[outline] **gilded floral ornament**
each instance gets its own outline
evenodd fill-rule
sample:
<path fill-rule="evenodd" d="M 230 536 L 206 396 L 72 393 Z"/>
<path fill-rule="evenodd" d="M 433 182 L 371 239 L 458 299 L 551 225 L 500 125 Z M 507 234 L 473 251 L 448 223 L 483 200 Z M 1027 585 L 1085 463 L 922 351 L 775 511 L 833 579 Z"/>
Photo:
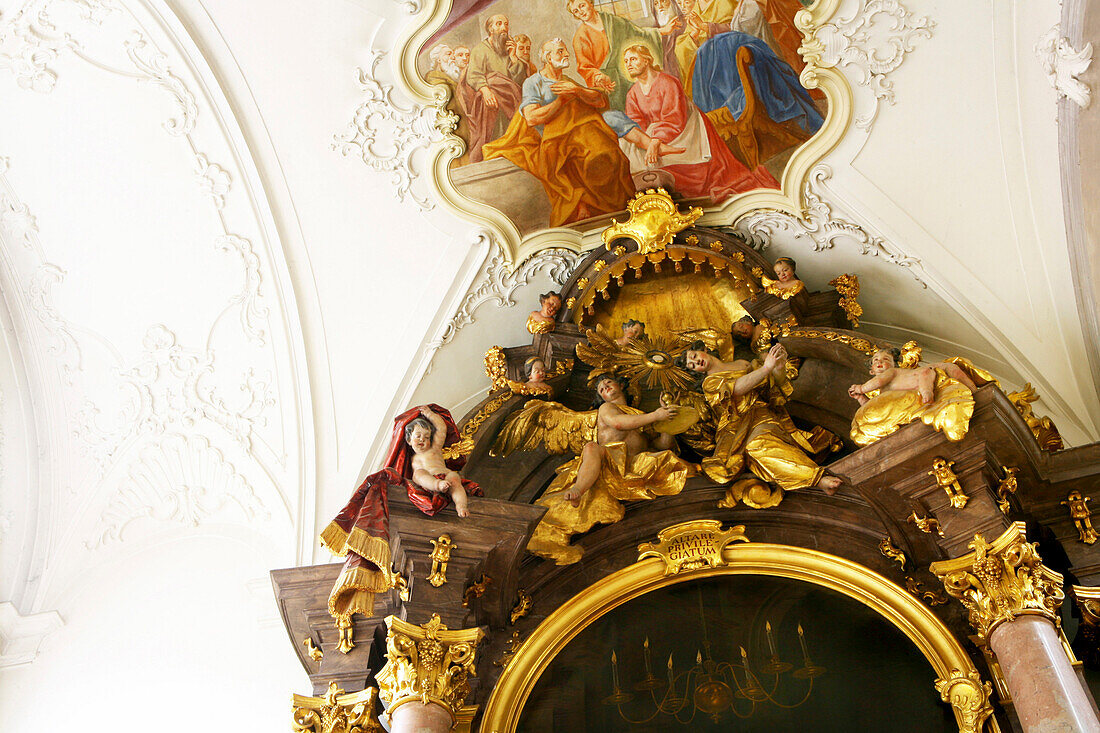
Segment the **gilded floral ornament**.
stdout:
<path fill-rule="evenodd" d="M 908 522 L 915 524 L 920 531 L 926 534 L 936 532 L 941 538 L 945 536 L 939 521 L 934 517 L 930 516 L 920 517 L 915 509 L 907 519 Z"/>
<path fill-rule="evenodd" d="M 1002 466 L 1005 476 L 999 481 L 998 492 L 998 507 L 1006 516 L 1010 510 L 1009 496 L 1015 494 L 1018 488 L 1018 483 L 1016 475 L 1019 469 L 1006 466 Z"/>
<path fill-rule="evenodd" d="M 1091 523 L 1091 512 L 1087 505 L 1091 498 L 1084 496 L 1077 490 L 1071 492 L 1061 504 L 1067 507 L 1071 517 L 1079 534 L 1079 541 L 1091 545 L 1097 542 L 1098 536 Z"/>
<path fill-rule="evenodd" d="M 982 642 L 986 642 L 998 625 L 1022 615 L 1041 615 L 1057 625 L 1059 621 L 1058 611 L 1064 598 L 1061 575 L 1043 565 L 1035 544 L 1026 542 L 1024 522 L 1016 522 L 990 544 L 979 533 L 969 545 L 973 551 L 959 558 L 932 563 L 930 570 L 942 580 L 949 595 L 960 600 L 968 611 L 970 622 Z"/>
<path fill-rule="evenodd" d="M 848 274 L 843 274 L 828 282 L 840 295 L 839 305 L 844 311 L 853 328 L 859 328 L 859 317 L 863 314 L 863 310 L 856 300 L 860 290 L 858 275 Z"/>
<path fill-rule="evenodd" d="M 1047 451 L 1056 451 L 1064 449 L 1064 443 L 1056 426 L 1049 417 L 1039 417 L 1034 415 L 1032 409 L 1032 403 L 1038 400 L 1039 396 L 1030 383 L 1026 383 L 1021 390 L 1008 393 L 1006 396 L 1023 418 L 1036 439 L 1041 449 Z"/>
<path fill-rule="evenodd" d="M 378 690 L 374 688 L 368 688 L 359 692 L 347 694 L 337 686 L 336 682 L 331 682 L 324 697 L 293 695 L 293 707 L 292 730 L 296 733 L 383 733 L 384 729 L 378 719 L 375 712 Z"/>
<path fill-rule="evenodd" d="M 490 388 L 490 393 L 495 390 L 508 387 L 507 368 L 507 361 L 503 349 L 499 346 L 493 346 L 485 353 L 484 362 L 486 376 L 490 378 L 492 384 Z"/>
<path fill-rule="evenodd" d="M 699 207 L 692 207 L 682 214 L 665 189 L 649 189 L 636 195 L 628 204 L 629 220 L 621 223 L 612 218 L 612 225 L 603 232 L 602 237 L 604 244 L 608 246 L 616 239 L 625 237 L 632 239 L 638 244 L 638 254 L 647 254 L 664 249 L 672 241 L 675 234 L 692 225 L 703 213 Z"/>
<path fill-rule="evenodd" d="M 528 614 L 532 605 L 532 598 L 526 590 L 522 588 L 518 590 L 518 599 L 510 614 L 510 622 L 513 626 L 519 620 Z"/>
<path fill-rule="evenodd" d="M 937 679 L 934 686 L 944 702 L 951 704 L 955 711 L 959 724 L 959 733 L 981 733 L 985 720 L 994 712 L 989 700 L 992 689 L 990 683 L 982 681 L 979 672 L 975 670 L 964 673 L 954 668 L 946 679 Z"/>
<path fill-rule="evenodd" d="M 723 531 L 721 522 L 717 520 L 694 520 L 673 525 L 658 532 L 658 542 L 639 544 L 639 561 L 649 557 L 659 557 L 665 564 L 664 575 L 672 575 L 705 567 L 719 567 L 727 564 L 722 555 L 724 548 L 731 543 L 751 541 L 745 536 L 745 526 L 739 524 Z"/>
<path fill-rule="evenodd" d="M 442 534 L 436 539 L 430 540 L 433 547 L 430 557 L 432 564 L 430 573 L 427 578 L 428 582 L 434 587 L 440 587 L 447 582 L 446 574 L 451 552 L 457 548 L 449 534 Z"/>
<path fill-rule="evenodd" d="M 437 613 L 425 624 L 419 627 L 391 615 L 384 620 L 388 628 L 387 643 L 387 662 L 378 674 L 379 696 L 386 706 L 388 715 L 392 716 L 395 709 L 409 702 L 434 703 L 444 707 L 455 719 L 470 691 L 467 677 L 474 675 L 476 650 L 486 634 L 480 629 L 448 630 Z"/>
<path fill-rule="evenodd" d="M 895 546 L 892 537 L 886 535 L 880 541 L 878 547 L 882 555 L 899 564 L 900 568 L 904 571 L 907 562 L 907 558 L 904 552 Z"/>

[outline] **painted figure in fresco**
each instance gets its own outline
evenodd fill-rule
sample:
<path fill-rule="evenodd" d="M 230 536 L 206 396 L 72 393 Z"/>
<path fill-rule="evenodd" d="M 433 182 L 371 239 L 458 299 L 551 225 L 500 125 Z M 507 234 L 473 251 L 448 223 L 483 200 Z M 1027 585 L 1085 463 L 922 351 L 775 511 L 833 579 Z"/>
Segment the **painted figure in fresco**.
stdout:
<path fill-rule="evenodd" d="M 537 73 L 537 66 L 531 61 L 532 41 L 529 35 L 523 34 L 519 34 L 514 37 L 516 57 L 526 66 L 524 77 L 525 78 Z"/>
<path fill-rule="evenodd" d="M 622 336 L 614 341 L 620 347 L 626 347 L 630 341 L 642 337 L 645 333 L 645 323 L 634 319 L 629 319 L 621 324 L 622 332 Z"/>
<path fill-rule="evenodd" d="M 328 604 L 330 613 L 335 617 L 347 619 L 354 613 L 373 615 L 374 594 L 392 589 L 390 566 L 388 488 L 404 488 L 411 503 L 427 515 L 433 516 L 451 503 L 451 495 L 436 488 L 425 488 L 413 478 L 418 454 L 407 436 L 409 426 L 418 420 L 426 422 L 433 431 L 430 444 L 443 448 L 461 440 L 450 412 L 438 405 L 430 404 L 422 407 L 414 407 L 395 418 L 389 450 L 382 469 L 369 475 L 358 488 L 346 505 L 320 535 L 321 543 L 335 555 L 347 557 L 343 569 L 331 591 Z M 420 467 L 446 476 L 463 469 L 465 457 L 443 460 L 440 452 L 438 461 L 434 458 L 421 460 Z M 482 491 L 476 483 L 461 478 L 460 484 L 465 495 L 482 496 Z M 436 419 L 429 423 L 422 414 L 426 411 L 434 415 Z"/>
<path fill-rule="evenodd" d="M 773 267 L 777 280 L 764 277 L 762 279 L 765 291 L 782 299 L 786 300 L 805 290 L 805 284 L 796 276 L 796 264 L 794 260 L 788 257 L 779 257 Z"/>
<path fill-rule="evenodd" d="M 457 471 L 447 468 L 442 454 L 442 450 L 447 433 L 447 426 L 442 417 L 425 405 L 420 408 L 420 417 L 413 420 L 405 427 L 405 439 L 415 453 L 412 459 L 412 479 L 420 487 L 429 492 L 449 495 L 455 504 L 456 510 L 460 517 L 467 517 L 469 513 L 466 485 L 473 483 L 460 477 Z"/>
<path fill-rule="evenodd" d="M 567 9 L 581 23 L 573 37 L 573 44 L 578 70 L 588 86 L 605 92 L 608 96 L 608 103 L 611 110 L 621 111 L 625 110 L 626 96 L 631 83 L 621 65 L 622 54 L 627 46 L 640 43 L 648 47 L 652 54 L 662 55 L 662 35 L 667 35 L 675 31 L 675 20 L 660 29 L 640 28 L 629 20 L 602 10 L 596 10 L 592 0 L 568 0 Z"/>
<path fill-rule="evenodd" d="M 551 204 L 550 226 L 558 226 L 622 209 L 634 191 L 628 162 L 619 149 L 616 133 L 601 114 L 607 108 L 607 94 L 584 86 L 564 74 L 569 65 L 569 52 L 561 39 L 552 39 L 543 44 L 540 54 L 543 67 L 524 82 L 520 113 L 515 116 L 504 137 L 483 147 L 485 159 L 504 157 L 540 180 Z M 635 125 L 627 134 L 642 139 Z"/>
<path fill-rule="evenodd" d="M 425 76 L 426 81 L 431 84 L 446 86 L 450 95 L 445 109 L 457 116 L 458 123 L 454 133 L 469 145 L 469 130 L 465 111 L 460 102 L 459 82 L 462 74 L 462 70 L 456 61 L 454 51 L 449 45 L 442 43 L 433 47 L 429 53 L 432 66 Z M 465 159 L 460 159 L 459 164 L 465 163 Z"/>
<path fill-rule="evenodd" d="M 754 369 L 749 362 L 741 360 L 725 363 L 706 350 L 703 342 L 696 342 L 684 353 L 683 364 L 689 370 L 706 375 L 701 390 L 715 418 L 715 446 L 712 455 L 703 459 L 702 468 L 711 479 L 720 483 L 731 483 L 746 468 L 762 479 L 788 491 L 817 485 L 830 495 L 837 491 L 843 481 L 838 477 L 829 475 L 807 455 L 815 449 L 798 433 L 785 428 L 780 417 L 773 412 L 761 391 L 772 377 L 784 379 L 787 354 L 783 346 L 777 344 L 769 350 L 762 364 Z"/>
<path fill-rule="evenodd" d="M 530 313 L 526 323 L 527 330 L 532 334 L 547 333 L 553 331 L 556 326 L 556 316 L 561 306 L 561 295 L 553 291 L 539 295 L 540 309 Z"/>
<path fill-rule="evenodd" d="M 684 84 L 693 101 L 711 119 L 719 133 L 728 144 L 736 144 L 738 122 L 746 108 L 751 93 L 773 126 L 766 132 L 771 135 L 785 134 L 794 144 L 805 140 L 819 129 L 824 121 L 807 91 L 790 65 L 776 54 L 765 42 L 751 35 L 737 31 L 729 31 L 718 34 L 701 45 L 691 56 L 690 85 Z M 751 91 L 743 85 L 741 66 L 751 82 Z M 739 63 L 739 54 L 743 49 L 752 62 Z M 688 4 L 694 0 L 680 0 Z"/>
<path fill-rule="evenodd" d="M 678 192 L 687 197 L 709 196 L 714 202 L 720 202 L 732 194 L 760 187 L 778 188 L 778 182 L 762 166 L 751 172 L 735 158 L 710 122 L 686 96 L 678 79 L 660 70 L 647 45 L 635 44 L 624 49 L 623 64 L 634 83 L 627 94 L 626 113 L 652 141 L 646 150 L 631 144 L 621 144 L 630 161 L 632 172 L 659 167 L 671 174 Z M 661 142 L 685 151 L 674 155 L 660 155 L 659 150 Z"/>
<path fill-rule="evenodd" d="M 661 34 L 662 48 L 662 60 L 661 67 L 667 73 L 680 78 L 680 72 L 675 52 L 675 44 L 684 27 L 683 17 L 675 0 L 651 0 L 650 11 L 656 25 L 660 29 L 667 29 L 667 31 Z"/>
<path fill-rule="evenodd" d="M 460 71 L 461 79 L 464 80 L 465 73 L 468 68 L 471 55 L 471 51 L 468 47 L 461 45 L 454 47 L 454 59 L 456 64 Z"/>
<path fill-rule="evenodd" d="M 804 8 L 798 0 L 740 0 L 729 21 L 730 30 L 746 33 L 762 40 L 772 49 L 777 56 L 791 66 L 795 74 L 800 74 L 806 63 L 798 51 L 803 39 L 794 22 L 794 15 Z"/>
<path fill-rule="evenodd" d="M 465 77 L 467 86 L 475 92 L 463 99 L 471 130 L 470 153 L 471 163 L 483 160 L 482 146 L 504 134 L 520 103 L 522 85 L 527 75 L 527 67 L 516 55 L 515 41 L 509 36 L 509 19 L 502 14 L 495 14 L 486 19 L 484 26 L 487 37 L 471 50 L 469 63 Z"/>
<path fill-rule="evenodd" d="M 873 354 L 870 361 L 871 379 L 864 383 L 851 385 L 847 393 L 861 405 L 853 418 L 851 437 L 858 445 L 867 445 L 895 432 L 898 428 L 918 419 L 944 434 L 949 440 L 959 441 L 966 435 L 974 408 L 973 391 L 976 387 L 969 375 L 954 362 L 943 362 L 928 366 L 909 368 L 898 367 L 897 363 L 900 353 L 897 349 L 880 349 Z"/>
<path fill-rule="evenodd" d="M 622 502 L 650 499 L 681 493 L 686 481 L 695 471 L 691 464 L 679 458 L 671 449 L 676 444 L 672 435 L 650 432 L 649 426 L 675 415 L 676 407 L 661 407 L 649 414 L 628 405 L 623 381 L 616 377 L 606 376 L 596 384 L 598 409 L 577 413 L 558 403 L 533 400 L 507 419 L 490 453 L 504 457 L 516 450 L 531 450 L 543 445 L 551 453 L 573 452 L 577 457 L 557 469 L 557 475 L 537 503 L 549 509 L 534 532 L 527 549 L 534 554 L 553 559 L 560 565 L 575 563 L 581 559 L 584 549 L 570 543 L 572 536 L 589 530 L 596 524 L 608 524 L 620 520 L 626 512 Z"/>

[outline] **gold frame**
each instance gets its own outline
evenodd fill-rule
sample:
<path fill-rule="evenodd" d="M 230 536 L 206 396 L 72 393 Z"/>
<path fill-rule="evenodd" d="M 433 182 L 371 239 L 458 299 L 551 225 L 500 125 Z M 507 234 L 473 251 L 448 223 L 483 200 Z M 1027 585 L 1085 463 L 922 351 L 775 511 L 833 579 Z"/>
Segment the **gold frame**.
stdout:
<path fill-rule="evenodd" d="M 659 558 L 646 558 L 594 583 L 549 615 L 529 636 L 500 677 L 486 705 L 481 729 L 487 733 L 514 733 L 526 701 L 542 672 L 562 649 L 587 626 L 615 608 L 646 593 L 678 583 L 727 575 L 763 575 L 804 581 L 842 593 L 879 613 L 905 634 L 929 661 L 940 679 L 979 672 L 959 642 L 930 609 L 899 586 L 866 567 L 839 557 L 807 548 L 766 543 L 731 544 L 722 551 L 724 565 L 665 575 L 666 564 Z M 990 721 L 990 730 L 997 730 L 996 724 Z"/>
<path fill-rule="evenodd" d="M 825 43 L 816 36 L 820 29 L 835 17 L 842 0 L 816 0 L 813 5 L 796 13 L 795 24 L 805 34 L 800 51 L 807 63 L 799 78 L 805 87 L 821 89 L 829 103 L 824 124 L 813 137 L 795 150 L 783 171 L 780 190 L 757 190 L 733 196 L 721 206 L 707 210 L 698 223 L 705 225 L 729 225 L 744 215 L 758 209 L 773 209 L 802 217 L 806 211 L 805 190 L 812 168 L 839 144 L 853 117 L 854 101 L 851 85 L 835 66 L 824 61 Z M 428 149 L 430 171 L 426 171 L 438 200 L 447 210 L 464 219 L 488 228 L 496 235 L 510 264 L 519 262 L 546 247 L 563 247 L 578 252 L 600 243 L 600 228 L 583 233 L 567 227 L 549 228 L 523 236 L 507 216 L 493 206 L 470 199 L 459 192 L 450 179 L 450 162 L 461 155 L 462 143 L 456 135 L 449 134 Z M 415 22 L 403 32 L 395 45 L 394 72 L 398 87 L 417 103 L 441 109 L 446 102 L 446 90 L 427 83 L 416 69 L 417 52 L 444 22 L 451 9 L 451 0 L 425 0 Z"/>

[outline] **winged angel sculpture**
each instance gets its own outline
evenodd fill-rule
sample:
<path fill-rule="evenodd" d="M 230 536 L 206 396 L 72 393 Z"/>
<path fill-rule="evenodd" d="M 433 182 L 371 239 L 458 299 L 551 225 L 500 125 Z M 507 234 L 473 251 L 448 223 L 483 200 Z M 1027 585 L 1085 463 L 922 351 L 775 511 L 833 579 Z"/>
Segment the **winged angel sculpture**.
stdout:
<path fill-rule="evenodd" d="M 666 405 L 649 412 L 628 406 L 622 378 L 606 373 L 596 381 L 598 409 L 578 413 L 557 402 L 532 400 L 506 423 L 493 445 L 493 455 L 505 456 L 517 450 L 530 450 L 543 446 L 552 454 L 574 453 L 577 457 L 558 468 L 556 477 L 537 503 L 549 508 L 528 544 L 528 551 L 566 565 L 581 560 L 583 549 L 570 543 L 573 535 L 590 530 L 596 523 L 613 523 L 625 516 L 622 502 L 678 494 L 696 468 L 674 452 L 675 440 L 669 433 L 654 431 L 654 425 L 674 419 L 681 408 Z"/>
<path fill-rule="evenodd" d="M 677 436 L 702 455 L 721 452 L 722 469 L 710 478 L 740 488 L 735 497 L 755 507 L 772 506 L 781 500 L 782 490 L 815 484 L 823 474 L 808 455 L 833 445 L 833 435 L 804 432 L 794 426 L 782 405 L 791 388 L 784 371 L 786 357 L 754 362 L 736 361 L 737 368 L 757 375 L 744 389 L 752 394 L 754 420 L 741 426 L 737 410 L 712 405 L 705 394 L 693 391 L 697 378 L 684 362 L 694 348 L 706 347 L 707 353 L 732 353 L 729 337 L 709 329 L 653 337 L 643 334 L 619 344 L 601 328 L 587 333 L 589 343 L 578 345 L 577 356 L 593 366 L 588 382 L 596 388 L 598 408 L 578 413 L 557 402 L 532 401 L 506 421 L 491 450 L 500 458 L 516 451 L 543 447 L 552 454 L 573 453 L 576 457 L 563 465 L 538 503 L 549 509 L 530 541 L 527 550 L 565 565 L 580 561 L 584 549 L 570 543 L 573 535 L 588 531 L 596 524 L 614 523 L 624 517 L 624 502 L 678 494 L 698 467 L 677 455 Z M 774 429 L 768 431 L 787 453 L 798 453 L 812 468 L 812 482 L 783 482 L 759 467 L 770 464 L 749 437 L 759 431 L 757 422 Z M 737 480 L 743 467 L 780 487 L 769 491 L 758 479 Z M 745 494 L 749 486 L 765 489 L 766 503 L 755 502 Z M 636 403 L 660 405 L 649 411 L 628 405 L 628 390 Z M 779 449 L 770 444 L 760 449 L 769 454 Z M 712 461 L 704 457 L 703 465 L 706 469 Z M 714 364 L 726 364 L 713 356 Z"/>

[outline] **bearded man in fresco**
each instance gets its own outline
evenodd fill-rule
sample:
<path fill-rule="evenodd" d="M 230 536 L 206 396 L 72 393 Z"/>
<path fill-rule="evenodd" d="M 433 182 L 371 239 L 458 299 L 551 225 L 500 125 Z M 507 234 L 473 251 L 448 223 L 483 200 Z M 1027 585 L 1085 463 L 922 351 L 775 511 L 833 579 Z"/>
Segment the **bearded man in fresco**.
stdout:
<path fill-rule="evenodd" d="M 527 76 L 527 67 L 516 55 L 515 41 L 509 36 L 509 19 L 503 13 L 489 16 L 484 25 L 487 37 L 471 50 L 469 64 L 465 76 L 466 84 L 473 93 L 462 98 L 468 116 L 471 136 L 469 153 L 471 162 L 482 161 L 482 146 L 504 134 L 520 103 L 522 83 Z"/>
<path fill-rule="evenodd" d="M 543 44 L 540 55 L 542 69 L 525 81 L 520 109 L 503 138 L 484 146 L 485 160 L 504 157 L 538 178 L 546 191 L 552 207 L 550 226 L 559 226 L 624 208 L 634 191 L 627 160 L 619 149 L 616 132 L 606 123 L 600 112 L 607 109 L 607 95 L 602 91 L 586 87 L 564 74 L 570 62 L 568 48 L 561 39 L 551 39 Z"/>
<path fill-rule="evenodd" d="M 445 86 L 450 93 L 446 108 L 450 112 L 456 115 L 459 121 L 454 133 L 469 145 L 469 130 L 464 109 L 459 101 L 460 97 L 459 85 L 462 71 L 455 59 L 454 50 L 448 45 L 440 42 L 429 51 L 429 58 L 432 62 L 432 66 L 425 76 L 426 81 L 431 84 Z M 459 160 L 460 165 L 466 163 L 466 156 Z"/>
<path fill-rule="evenodd" d="M 573 44 L 578 71 L 589 87 L 603 91 L 608 94 L 610 110 L 624 111 L 626 98 L 631 82 L 623 71 L 620 62 L 626 46 L 639 43 L 646 45 L 655 55 L 662 55 L 662 36 L 673 33 L 679 25 L 675 17 L 658 29 L 638 27 L 630 21 L 615 14 L 595 9 L 592 0 L 567 0 L 567 10 L 581 23 L 573 37 Z"/>

